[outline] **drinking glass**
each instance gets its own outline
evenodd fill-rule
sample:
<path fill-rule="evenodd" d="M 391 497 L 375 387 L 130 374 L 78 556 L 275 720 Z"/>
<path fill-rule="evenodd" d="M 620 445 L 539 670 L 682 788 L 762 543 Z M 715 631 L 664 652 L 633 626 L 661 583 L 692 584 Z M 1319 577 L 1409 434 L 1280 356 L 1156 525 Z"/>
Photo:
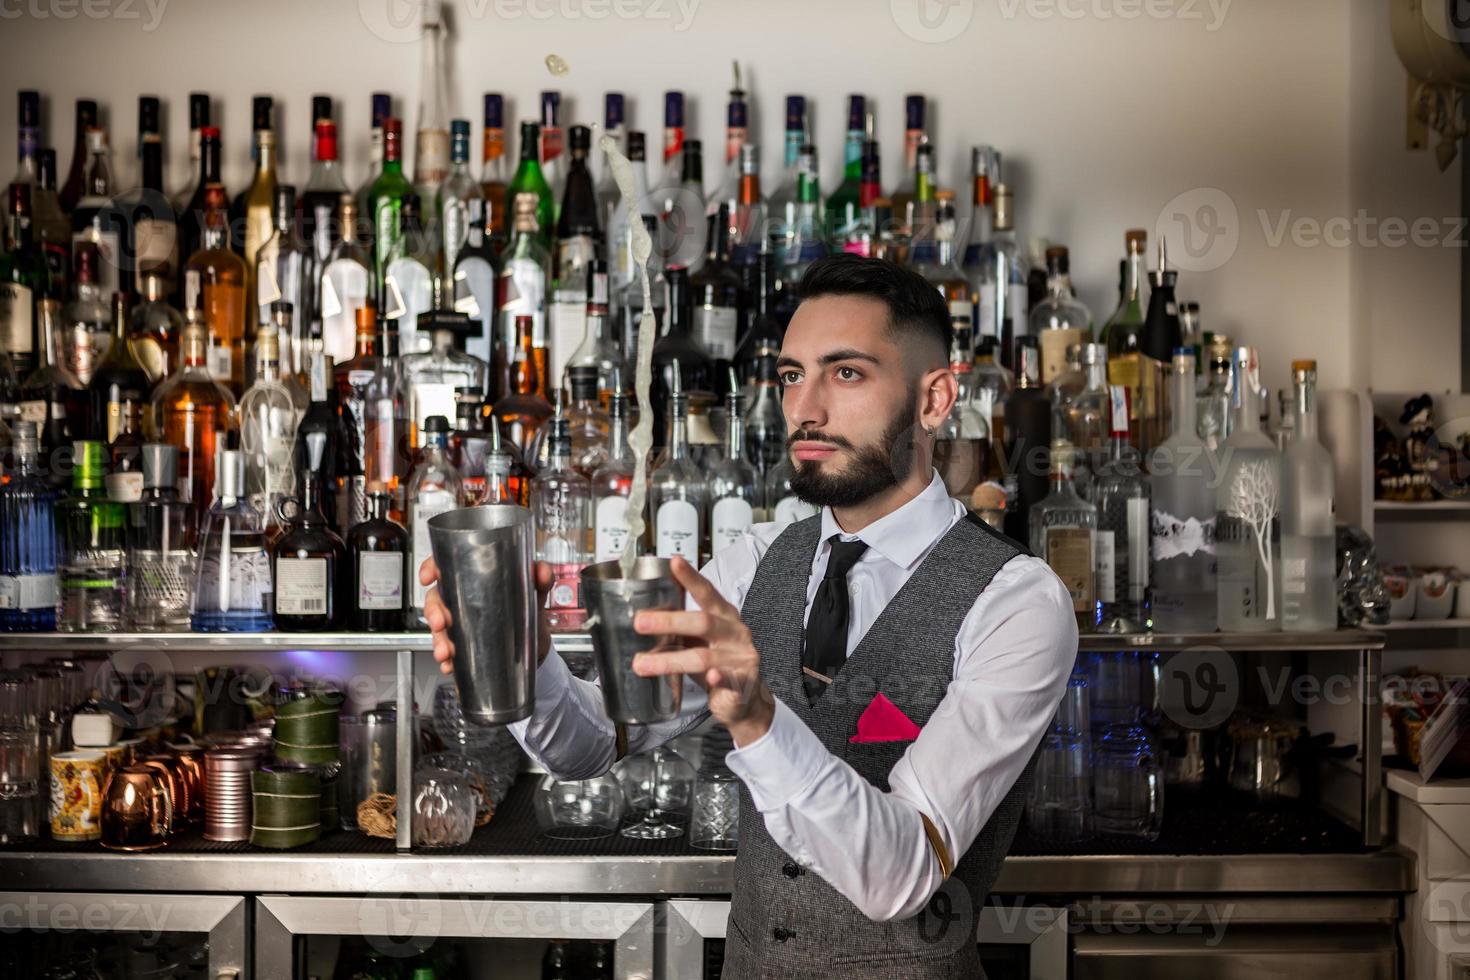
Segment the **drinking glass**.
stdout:
<path fill-rule="evenodd" d="M 1080 667 L 1072 673 L 1050 730 L 1041 741 L 1025 811 L 1028 830 L 1037 839 L 1054 844 L 1073 844 L 1088 839 L 1092 834 L 1091 739 L 1089 720 L 1089 683 L 1086 671 Z"/>
<path fill-rule="evenodd" d="M 456 772 L 430 767 L 420 767 L 414 774 L 412 831 L 414 847 L 442 847 L 463 845 L 469 841 L 474 829 L 476 813 L 475 795 L 468 779 Z"/>
<path fill-rule="evenodd" d="M 608 837 L 616 833 L 625 809 L 624 794 L 618 778 L 610 772 L 600 776 L 583 780 L 558 780 L 551 775 L 544 776 L 536 790 L 534 803 L 538 824 L 545 837 L 562 840 L 588 840 Z"/>
<path fill-rule="evenodd" d="M 1116 725 L 1107 729 L 1095 750 L 1093 769 L 1095 827 L 1101 836 L 1136 839 L 1157 840 L 1162 826 L 1164 779 L 1160 760 L 1146 729 L 1132 725 Z"/>
<path fill-rule="evenodd" d="M 693 808 L 690 821 L 689 842 L 692 848 L 717 851 L 733 851 L 738 847 L 740 802 L 739 779 L 724 766 L 712 767 L 699 770 L 695 780 Z"/>
<path fill-rule="evenodd" d="M 37 725 L 36 707 L 34 703 L 34 692 L 27 675 L 17 670 L 0 670 L 0 727 L 33 728 Z"/>
<path fill-rule="evenodd" d="M 623 836 L 638 839 L 662 839 L 676 837 L 684 833 L 684 823 L 690 813 L 694 773 L 693 767 L 668 746 L 662 745 L 652 751 L 625 758 L 616 769 L 633 821 L 622 829 Z"/>
<path fill-rule="evenodd" d="M 40 825 L 40 809 L 38 805 L 40 761 L 39 732 L 34 728 L 11 727 L 0 727 L 0 843 L 10 843 L 37 837 Z"/>
<path fill-rule="evenodd" d="M 1142 672 L 1138 653 L 1134 651 L 1086 654 L 1089 674 L 1091 722 L 1095 733 L 1100 733 L 1114 725 L 1133 726 L 1139 721 L 1142 701 Z"/>

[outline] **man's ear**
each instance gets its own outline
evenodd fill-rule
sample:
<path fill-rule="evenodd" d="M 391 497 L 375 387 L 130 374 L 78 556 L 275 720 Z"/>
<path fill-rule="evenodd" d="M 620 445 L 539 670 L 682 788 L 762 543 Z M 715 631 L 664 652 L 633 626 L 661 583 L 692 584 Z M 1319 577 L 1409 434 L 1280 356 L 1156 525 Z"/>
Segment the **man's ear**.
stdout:
<path fill-rule="evenodd" d="M 953 373 L 947 366 L 926 371 L 920 379 L 919 390 L 923 394 L 918 408 L 920 425 L 927 432 L 932 433 L 938 429 L 949 415 L 958 397 L 958 386 Z"/>

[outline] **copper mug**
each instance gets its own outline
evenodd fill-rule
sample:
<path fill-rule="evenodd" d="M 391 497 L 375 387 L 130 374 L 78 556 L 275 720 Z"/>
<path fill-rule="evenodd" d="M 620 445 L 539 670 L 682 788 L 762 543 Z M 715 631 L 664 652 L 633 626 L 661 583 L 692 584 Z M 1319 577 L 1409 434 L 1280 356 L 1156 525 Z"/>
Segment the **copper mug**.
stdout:
<path fill-rule="evenodd" d="M 165 782 L 165 787 L 168 797 L 170 816 L 168 827 L 169 833 L 176 833 L 183 829 L 187 823 L 190 804 L 188 785 L 177 759 L 169 755 L 156 754 L 145 757 L 142 764 L 159 772 Z"/>
<path fill-rule="evenodd" d="M 134 851 L 152 850 L 163 846 L 173 818 L 169 786 L 170 780 L 166 767 L 140 764 L 124 767 L 112 773 L 104 795 L 101 816 L 102 846 L 113 850 Z"/>
<path fill-rule="evenodd" d="M 177 764 L 184 777 L 188 799 L 188 810 L 185 816 L 190 823 L 202 823 L 205 811 L 205 782 L 203 761 L 205 749 L 201 746 L 190 744 L 170 744 L 169 751 L 175 755 Z"/>

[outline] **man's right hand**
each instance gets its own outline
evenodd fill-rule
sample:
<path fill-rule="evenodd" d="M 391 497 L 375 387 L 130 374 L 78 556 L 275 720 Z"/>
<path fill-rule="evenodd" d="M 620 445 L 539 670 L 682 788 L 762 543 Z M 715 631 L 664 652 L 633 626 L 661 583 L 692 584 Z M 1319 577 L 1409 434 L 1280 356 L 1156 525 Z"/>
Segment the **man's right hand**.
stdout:
<path fill-rule="evenodd" d="M 433 638 L 433 654 L 443 674 L 452 673 L 455 650 L 447 632 L 452 619 L 449 609 L 442 599 L 436 584 L 439 577 L 436 562 L 431 556 L 423 562 L 419 570 L 420 583 L 430 587 L 424 606 L 425 617 Z M 551 649 L 550 629 L 544 611 L 546 597 L 552 585 L 553 577 L 550 564 L 538 561 L 534 564 L 534 577 L 537 594 L 537 618 L 538 622 L 537 655 L 538 666 Z"/>

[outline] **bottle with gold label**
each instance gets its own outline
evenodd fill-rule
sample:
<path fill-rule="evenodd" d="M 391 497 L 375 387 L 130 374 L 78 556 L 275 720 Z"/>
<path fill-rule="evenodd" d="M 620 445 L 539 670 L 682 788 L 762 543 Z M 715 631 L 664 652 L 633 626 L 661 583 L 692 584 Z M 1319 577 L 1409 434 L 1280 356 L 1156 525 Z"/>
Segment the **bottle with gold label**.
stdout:
<path fill-rule="evenodd" d="M 129 322 L 127 298 L 122 292 L 113 295 L 112 337 L 105 354 L 93 373 L 89 386 L 92 393 L 93 415 L 91 434 L 105 444 L 111 444 L 116 439 L 123 420 L 124 393 L 131 392 L 145 397 L 151 388 L 147 374 L 134 352 L 134 346 L 129 334 Z"/>
<path fill-rule="evenodd" d="M 132 350 L 148 377 L 150 384 L 158 384 L 177 363 L 178 347 L 183 326 L 183 315 L 169 303 L 168 283 L 159 275 L 146 273 L 143 280 L 143 300 L 134 307 L 131 316 Z"/>
<path fill-rule="evenodd" d="M 1041 381 L 1048 385 L 1066 369 L 1066 352 L 1071 345 L 1089 343 L 1092 339 L 1090 311 L 1072 294 L 1069 253 L 1065 246 L 1052 246 L 1046 250 L 1048 295 L 1031 310 L 1029 317 L 1030 333 L 1038 337 L 1041 350 Z"/>
<path fill-rule="evenodd" d="M 1138 421 L 1147 408 L 1141 399 L 1143 376 L 1140 363 L 1142 336 L 1145 318 L 1142 294 L 1144 255 L 1147 242 L 1147 232 L 1138 228 L 1125 233 L 1127 256 L 1119 305 L 1102 329 L 1098 341 L 1106 346 L 1108 354 L 1108 383 L 1128 388 L 1130 407 L 1130 437 L 1142 452 L 1153 447 L 1142 440 Z"/>
<path fill-rule="evenodd" d="M 1079 629 L 1089 632 L 1096 624 L 1095 549 L 1097 526 L 1097 511 L 1094 505 L 1078 496 L 1072 484 L 1073 449 L 1063 440 L 1053 441 L 1051 454 L 1050 493 L 1031 508 L 1029 518 L 1031 551 L 1046 561 L 1061 579 L 1071 598 Z"/>

